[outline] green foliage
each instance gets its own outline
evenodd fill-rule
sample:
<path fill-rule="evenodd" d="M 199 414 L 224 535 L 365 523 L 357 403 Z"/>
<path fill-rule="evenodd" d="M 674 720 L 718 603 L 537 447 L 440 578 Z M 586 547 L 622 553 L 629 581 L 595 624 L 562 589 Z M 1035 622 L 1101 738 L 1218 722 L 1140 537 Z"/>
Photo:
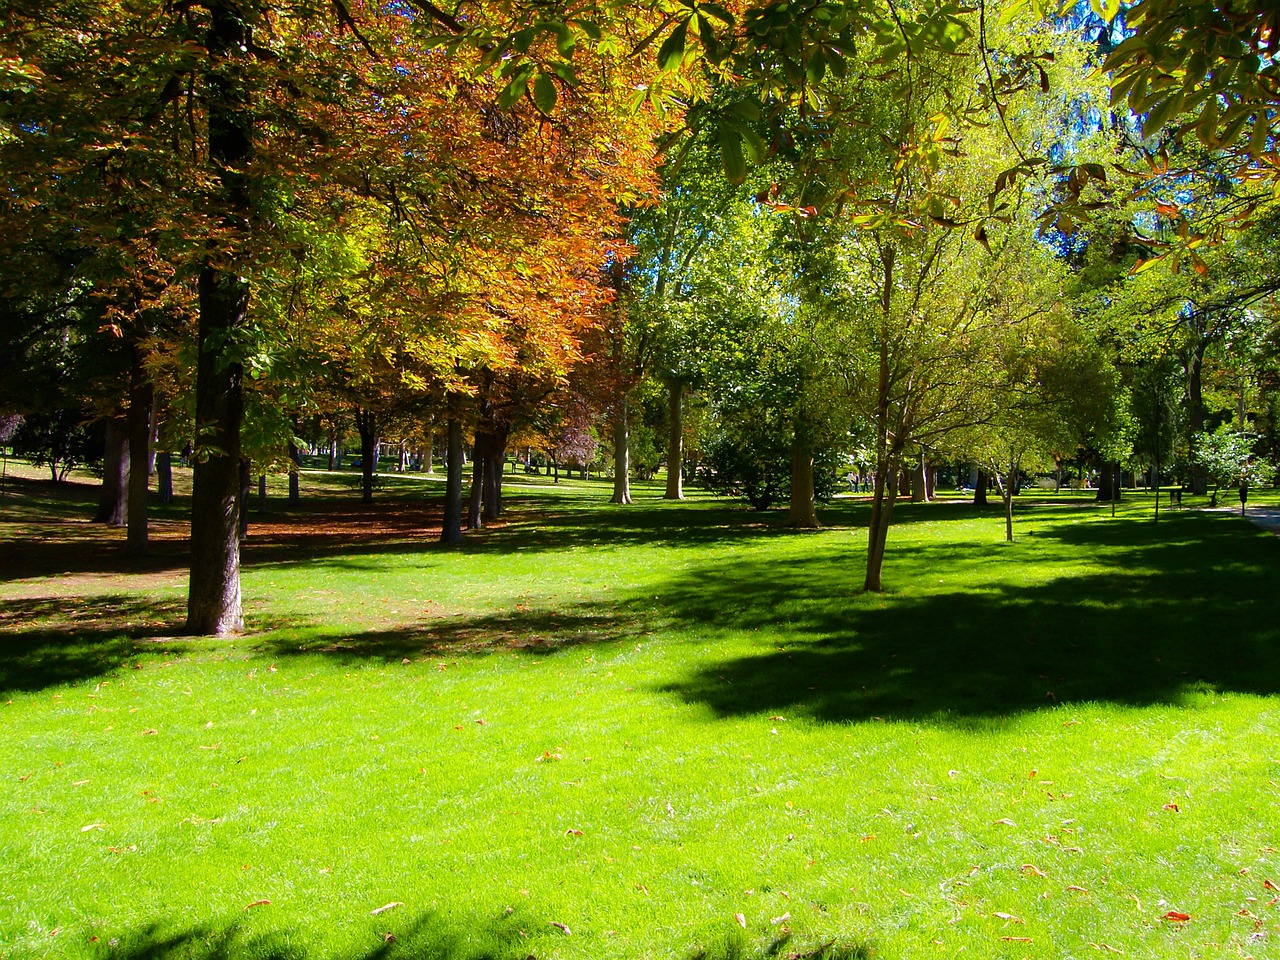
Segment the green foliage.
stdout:
<path fill-rule="evenodd" d="M 93 431 L 86 425 L 82 411 L 65 408 L 49 412 L 37 412 L 26 415 L 22 424 L 12 436 L 12 447 L 15 455 L 27 457 L 35 466 L 49 467 L 52 479 L 60 483 L 72 469 L 83 466 L 92 468 L 101 464 L 103 457 L 103 443 L 100 431 Z"/>

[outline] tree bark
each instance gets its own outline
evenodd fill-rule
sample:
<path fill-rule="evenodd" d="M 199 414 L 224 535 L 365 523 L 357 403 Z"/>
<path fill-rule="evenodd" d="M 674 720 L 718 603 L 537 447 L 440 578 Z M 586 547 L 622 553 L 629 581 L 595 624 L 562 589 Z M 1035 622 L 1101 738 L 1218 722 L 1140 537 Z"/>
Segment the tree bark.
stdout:
<path fill-rule="evenodd" d="M 988 503 L 988 489 L 989 477 L 987 473 L 984 469 L 979 468 L 977 472 L 977 476 L 974 488 L 973 504 L 976 506 L 986 506 Z"/>
<path fill-rule="evenodd" d="M 614 464 L 615 470 L 613 492 L 610 502 L 624 505 L 632 503 L 629 479 L 630 468 L 629 451 L 629 403 L 625 394 L 617 401 L 614 411 Z"/>
<path fill-rule="evenodd" d="M 911 498 L 913 502 L 928 502 L 930 499 L 928 487 L 928 464 L 925 452 L 921 448 L 919 463 L 914 467 L 911 475 L 910 486 Z"/>
<path fill-rule="evenodd" d="M 666 488 L 663 498 L 671 500 L 684 500 L 683 487 L 683 401 L 684 385 L 682 381 L 673 377 L 668 380 L 668 401 L 669 427 Z"/>
<path fill-rule="evenodd" d="M 235 360 L 232 348 L 246 320 L 250 294 L 249 281 L 212 243 L 198 280 L 199 319 L 195 414 L 197 454 L 194 471 L 187 632 L 200 635 L 223 634 L 242 629 L 239 536 L 240 437 L 244 409 L 241 362 Z M 241 6 L 228 0 L 208 0 L 210 23 L 205 39 L 207 83 L 208 166 L 219 184 L 214 208 L 222 208 L 222 229 L 242 240 L 249 235 L 251 206 L 246 176 L 255 154 L 252 138 L 253 119 L 244 67 L 253 47 L 252 32 Z"/>
<path fill-rule="evenodd" d="M 1119 463 L 1113 461 L 1105 461 L 1100 464 L 1098 492 L 1095 499 L 1099 502 L 1119 501 L 1121 497 L 1120 476 L 1121 471 Z"/>
<path fill-rule="evenodd" d="M 152 423 L 155 406 L 155 391 L 151 380 L 145 370 L 143 349 L 140 343 L 133 343 L 131 353 L 128 422 L 129 460 L 126 553 L 131 556 L 144 556 L 148 549 L 148 469 L 153 432 Z"/>
<path fill-rule="evenodd" d="M 301 451 L 297 445 L 291 440 L 288 447 L 291 464 L 288 480 L 288 502 L 292 505 L 300 504 L 300 471 L 302 460 Z"/>
<path fill-rule="evenodd" d="M 258 478 L 258 504 L 257 509 L 261 512 L 265 512 L 267 505 L 267 474 L 260 474 Z"/>
<path fill-rule="evenodd" d="M 424 457 L 424 469 L 426 474 L 434 474 L 434 454 L 435 448 L 434 441 L 435 437 L 433 432 L 428 432 Z"/>
<path fill-rule="evenodd" d="M 104 469 L 98 509 L 92 522 L 102 522 L 114 527 L 125 527 L 127 514 L 127 479 L 129 472 L 130 454 L 128 422 L 126 417 L 111 417 L 106 421 Z M 55 468 L 54 480 L 58 479 Z"/>
<path fill-rule="evenodd" d="M 503 468 L 505 461 L 505 431 L 499 430 L 489 435 L 484 466 L 483 506 L 482 515 L 484 520 L 495 521 L 500 518 L 502 511 L 502 496 Z"/>
<path fill-rule="evenodd" d="M 377 415 L 366 408 L 356 408 L 355 420 L 361 443 L 361 464 L 362 476 L 361 485 L 362 503 L 372 503 L 374 478 L 379 446 Z"/>
<path fill-rule="evenodd" d="M 487 447 L 487 435 L 477 430 L 472 461 L 472 473 L 466 529 L 480 529 L 483 525 L 483 489 Z"/>
<path fill-rule="evenodd" d="M 1206 466 L 1197 462 L 1195 445 L 1204 429 L 1205 419 L 1202 380 L 1203 361 L 1207 343 L 1201 342 L 1193 351 L 1187 367 L 1188 385 L 1188 427 L 1191 439 L 1191 448 L 1190 493 L 1202 496 L 1208 493 L 1208 471 Z"/>
<path fill-rule="evenodd" d="M 158 499 L 163 504 L 168 504 L 173 501 L 172 456 L 169 451 L 158 451 L 156 458 L 156 467 Z"/>
<path fill-rule="evenodd" d="M 461 542 L 463 538 L 461 526 L 462 512 L 463 467 L 462 462 L 463 439 L 462 422 L 454 411 L 448 421 L 446 464 L 447 470 L 446 486 L 441 537 L 440 542 L 447 544 L 456 544 Z"/>
<path fill-rule="evenodd" d="M 899 466 L 893 459 L 877 465 L 872 504 L 872 512 L 868 533 L 868 547 L 866 573 L 863 589 L 868 592 L 879 592 L 882 588 L 882 567 L 887 544 L 887 536 L 896 499 L 895 487 Z"/>
<path fill-rule="evenodd" d="M 814 494 L 814 460 L 812 451 L 800 434 L 801 427 L 797 424 L 791 447 L 791 488 L 788 513 L 788 526 L 799 529 L 816 529 L 820 526 L 816 513 Z"/>

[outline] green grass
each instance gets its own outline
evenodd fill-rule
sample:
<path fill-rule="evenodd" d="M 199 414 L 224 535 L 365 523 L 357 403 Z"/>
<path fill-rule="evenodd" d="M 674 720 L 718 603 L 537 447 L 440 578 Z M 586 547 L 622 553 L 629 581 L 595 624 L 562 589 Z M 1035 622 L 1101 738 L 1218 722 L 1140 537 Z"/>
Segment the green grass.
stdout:
<path fill-rule="evenodd" d="M 1078 493 L 1019 504 L 1018 543 L 1006 545 L 998 505 L 981 514 L 960 503 L 899 506 L 881 596 L 859 595 L 867 513 L 861 501 L 838 501 L 814 534 L 709 498 L 663 504 L 655 483 L 630 510 L 607 506 L 608 485 L 520 477 L 508 491 L 512 520 L 445 551 L 407 526 L 379 541 L 249 544 L 244 582 L 250 635 L 226 642 L 168 637 L 181 615 L 180 553 L 163 554 L 140 574 L 81 550 L 46 550 L 38 577 L 11 571 L 0 586 L 0 863 L 0 952 L 8 957 L 465 958 L 1011 957 L 1265 957 L 1278 951 L 1279 819 L 1280 543 L 1232 516 L 1182 509 L 1151 523 L 1149 500 L 1128 497 L 1115 518 Z M 76 504 L 29 483 L 2 505 L 7 549 L 34 531 L 75 527 Z M 389 477 L 373 518 L 411 517 L 438 488 L 418 478 Z M 354 511 L 344 479 L 309 474 L 311 510 Z M 273 499 L 273 517 L 296 516 Z"/>

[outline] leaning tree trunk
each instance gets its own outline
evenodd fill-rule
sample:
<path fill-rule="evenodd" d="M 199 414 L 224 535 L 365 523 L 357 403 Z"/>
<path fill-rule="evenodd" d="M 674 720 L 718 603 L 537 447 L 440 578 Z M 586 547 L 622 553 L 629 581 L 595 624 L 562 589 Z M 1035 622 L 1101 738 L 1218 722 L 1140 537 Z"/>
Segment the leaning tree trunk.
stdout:
<path fill-rule="evenodd" d="M 809 446 L 802 438 L 797 427 L 797 432 L 792 441 L 791 450 L 791 488 L 787 524 L 791 527 L 801 529 L 816 529 L 820 526 L 816 513 L 814 493 L 814 459 L 812 451 Z"/>
<path fill-rule="evenodd" d="M 887 535 L 896 499 L 896 488 L 899 466 L 894 458 L 877 464 L 872 503 L 872 511 L 868 532 L 868 546 L 866 570 L 863 589 L 868 592 L 879 592 L 882 588 L 882 567 L 887 545 Z"/>
<path fill-rule="evenodd" d="M 446 458 L 446 485 L 441 536 L 440 541 L 446 544 L 457 544 L 463 540 L 461 523 L 462 517 L 463 465 L 463 434 L 461 421 L 455 412 L 448 420 Z"/>
<path fill-rule="evenodd" d="M 240 581 L 239 523 L 240 449 L 244 406 L 241 363 L 234 358 L 239 334 L 245 323 L 251 291 L 244 270 L 225 260 L 224 251 L 211 246 L 199 276 L 198 356 L 195 394 L 196 460 L 194 468 L 187 631 L 196 635 L 222 634 L 243 629 Z M 251 167 L 255 152 L 251 136 L 253 126 L 246 66 L 255 46 L 243 7 L 228 0 L 208 0 L 209 26 L 205 39 L 207 86 L 205 105 L 208 131 L 207 162 L 215 181 L 215 209 L 222 208 L 221 231 L 243 241 L 250 230 L 251 206 L 246 171 Z"/>
<path fill-rule="evenodd" d="M 683 487 L 683 400 L 684 383 L 675 377 L 668 381 L 668 399 L 669 429 L 667 459 L 667 477 L 664 498 L 671 500 L 684 500 Z"/>
<path fill-rule="evenodd" d="M 615 470 L 613 494 L 610 502 L 617 504 L 632 504 L 629 477 L 630 472 L 629 449 L 629 405 L 625 394 L 616 403 L 614 413 L 614 466 Z"/>
<path fill-rule="evenodd" d="M 97 513 L 93 516 L 93 522 L 102 522 L 114 527 L 125 527 L 127 512 L 127 480 L 130 462 L 129 434 L 127 420 L 124 416 L 107 419 L 103 477 Z"/>
<path fill-rule="evenodd" d="M 152 427 L 155 393 L 151 379 L 145 371 L 142 345 L 134 343 L 131 350 L 130 390 L 128 420 L 129 463 L 126 551 L 130 556 L 144 556 L 148 548 L 148 469 L 153 432 Z"/>

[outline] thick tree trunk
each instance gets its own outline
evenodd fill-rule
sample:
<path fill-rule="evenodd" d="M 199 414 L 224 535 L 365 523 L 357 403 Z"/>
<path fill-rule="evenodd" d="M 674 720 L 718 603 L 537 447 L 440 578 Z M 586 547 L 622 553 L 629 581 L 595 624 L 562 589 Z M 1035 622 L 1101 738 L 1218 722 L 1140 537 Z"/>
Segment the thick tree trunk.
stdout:
<path fill-rule="evenodd" d="M 126 417 L 112 417 L 106 421 L 104 465 L 103 477 L 97 513 L 93 516 L 93 522 L 102 522 L 114 527 L 125 527 L 127 514 L 127 480 L 129 472 L 130 456 L 128 422 Z M 54 480 L 58 479 L 55 469 Z"/>
<path fill-rule="evenodd" d="M 159 501 L 163 504 L 170 504 L 174 499 L 172 472 L 172 454 L 168 451 L 158 451 L 156 458 L 157 491 Z"/>
<path fill-rule="evenodd" d="M 221 634 L 242 629 L 239 536 L 240 435 L 243 418 L 242 364 L 233 358 L 236 341 L 246 318 L 250 294 L 249 282 L 235 264 L 225 263 L 222 250 L 212 249 L 199 274 L 198 354 L 195 398 L 196 460 L 194 467 L 187 631 L 196 635 Z M 215 209 L 222 208 L 222 229 L 243 239 L 250 231 L 251 206 L 246 175 L 254 156 L 246 63 L 254 46 L 242 6 L 225 0 L 208 0 L 210 23 L 205 39 L 207 82 L 208 165 L 216 180 Z"/>
<path fill-rule="evenodd" d="M 630 471 L 629 448 L 629 400 L 623 395 L 616 404 L 614 411 L 614 465 L 615 471 L 613 492 L 611 502 L 617 504 L 632 504 L 629 477 Z"/>
<path fill-rule="evenodd" d="M 126 552 L 131 556 L 144 556 L 148 548 L 148 470 L 152 438 L 152 419 L 155 406 L 154 388 L 144 366 L 143 347 L 135 342 L 132 348 L 130 376 L 130 392 L 128 416 L 129 464 Z"/>
<path fill-rule="evenodd" d="M 989 476 L 986 471 L 981 468 L 977 470 L 977 475 L 974 487 L 973 505 L 977 506 L 984 506 L 988 505 L 988 494 Z"/>
<path fill-rule="evenodd" d="M 337 431 L 336 422 L 331 422 L 328 437 L 329 441 L 328 460 L 328 471 L 334 471 L 339 465 Z"/>
<path fill-rule="evenodd" d="M 683 403 L 684 383 L 678 379 L 672 377 L 668 382 L 668 399 L 669 431 L 667 457 L 667 477 L 664 498 L 672 500 L 683 500 Z"/>
<path fill-rule="evenodd" d="M 910 481 L 910 489 L 912 502 L 928 502 L 930 499 L 928 487 L 928 464 L 925 452 L 921 449 L 919 463 L 913 468 Z"/>
<path fill-rule="evenodd" d="M 484 466 L 485 472 L 483 494 L 483 520 L 494 521 L 500 518 L 502 510 L 501 494 L 503 474 L 503 467 L 505 460 L 505 444 L 498 436 L 490 435 Z"/>
<path fill-rule="evenodd" d="M 1121 473 L 1120 465 L 1113 461 L 1105 461 L 1100 464 L 1098 491 L 1095 499 L 1099 502 L 1119 501 L 1121 497 L 1120 477 Z"/>
<path fill-rule="evenodd" d="M 447 474 L 441 537 L 441 543 L 456 544 L 461 542 L 463 538 L 461 525 L 462 513 L 463 469 L 462 459 L 463 441 L 462 422 L 455 412 L 448 421 L 446 464 Z"/>
<path fill-rule="evenodd" d="M 258 478 L 258 504 L 257 508 L 259 512 L 265 512 L 267 505 L 267 474 L 260 474 Z"/>
<path fill-rule="evenodd" d="M 811 449 L 799 434 L 800 427 L 797 426 L 791 449 L 791 490 L 788 514 L 788 526 L 800 529 L 818 529 L 819 523 L 816 513 L 814 495 L 814 459 Z"/>

